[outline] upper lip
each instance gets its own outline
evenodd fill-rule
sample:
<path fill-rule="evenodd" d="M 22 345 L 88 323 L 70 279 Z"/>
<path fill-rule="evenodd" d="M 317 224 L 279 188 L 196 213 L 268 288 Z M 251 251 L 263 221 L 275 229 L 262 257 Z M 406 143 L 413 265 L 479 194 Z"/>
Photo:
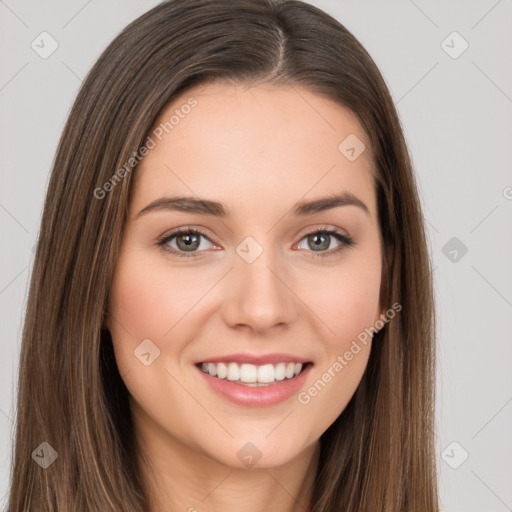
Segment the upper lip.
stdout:
<path fill-rule="evenodd" d="M 237 353 L 222 356 L 207 358 L 195 362 L 195 364 L 205 363 L 234 362 L 238 364 L 242 364 L 244 363 L 256 365 L 271 364 L 276 364 L 282 362 L 307 363 L 312 361 L 307 359 L 293 355 L 284 353 L 260 354 Z"/>

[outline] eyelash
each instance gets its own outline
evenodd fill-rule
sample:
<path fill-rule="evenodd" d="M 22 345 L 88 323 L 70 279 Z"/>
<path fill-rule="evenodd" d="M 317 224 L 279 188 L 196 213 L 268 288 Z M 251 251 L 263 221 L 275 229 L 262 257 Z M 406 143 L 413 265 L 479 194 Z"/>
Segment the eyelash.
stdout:
<path fill-rule="evenodd" d="M 321 228 L 305 234 L 301 239 L 301 240 L 309 236 L 317 234 L 327 234 L 332 236 L 342 243 L 341 245 L 335 249 L 317 252 L 315 251 L 308 251 L 313 253 L 313 257 L 327 257 L 338 253 L 348 247 L 352 247 L 355 243 L 353 238 L 340 232 L 333 228 Z M 205 238 L 211 242 L 207 234 L 196 228 L 184 228 L 163 236 L 156 244 L 168 253 L 182 257 L 197 257 L 197 254 L 204 251 L 193 252 L 178 251 L 165 245 L 175 237 L 184 234 L 190 234 L 199 235 Z"/>

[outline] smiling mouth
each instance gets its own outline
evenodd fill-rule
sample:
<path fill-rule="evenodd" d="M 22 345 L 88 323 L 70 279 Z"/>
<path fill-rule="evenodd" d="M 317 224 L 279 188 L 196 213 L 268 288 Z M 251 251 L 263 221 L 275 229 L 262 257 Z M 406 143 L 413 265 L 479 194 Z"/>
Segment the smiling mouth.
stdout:
<path fill-rule="evenodd" d="M 216 363 L 208 362 L 202 362 L 195 365 L 202 371 L 217 379 L 229 381 L 243 386 L 254 387 L 272 386 L 284 381 L 288 381 L 293 379 L 311 365 L 311 362 L 304 363 L 282 362 L 275 364 L 270 364 L 256 365 L 245 363 L 240 364 L 233 362 L 220 362 Z"/>

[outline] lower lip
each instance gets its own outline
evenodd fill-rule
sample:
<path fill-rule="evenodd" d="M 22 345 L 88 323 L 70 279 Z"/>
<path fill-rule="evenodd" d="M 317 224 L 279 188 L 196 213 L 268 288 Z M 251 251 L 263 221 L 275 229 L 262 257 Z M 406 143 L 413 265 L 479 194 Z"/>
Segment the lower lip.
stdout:
<path fill-rule="evenodd" d="M 197 369 L 211 388 L 220 395 L 232 402 L 241 406 L 256 407 L 265 407 L 274 405 L 282 402 L 288 399 L 299 391 L 303 385 L 312 366 L 309 362 L 307 367 L 299 374 L 293 378 L 280 381 L 276 381 L 265 386 L 253 387 L 237 384 L 226 379 L 220 379 L 204 372 L 196 366 Z"/>

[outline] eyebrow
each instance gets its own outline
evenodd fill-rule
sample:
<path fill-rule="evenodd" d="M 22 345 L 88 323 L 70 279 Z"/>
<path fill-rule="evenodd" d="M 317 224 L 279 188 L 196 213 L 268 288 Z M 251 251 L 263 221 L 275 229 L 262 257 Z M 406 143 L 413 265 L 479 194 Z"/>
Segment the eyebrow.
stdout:
<path fill-rule="evenodd" d="M 189 196 L 176 196 L 174 197 L 164 197 L 156 199 L 143 208 L 137 215 L 138 218 L 151 212 L 166 210 L 210 215 L 222 218 L 226 218 L 231 216 L 231 211 L 223 204 L 219 202 L 211 200 Z M 300 201 L 292 207 L 292 215 L 299 216 L 306 216 L 338 207 L 345 206 L 355 206 L 361 209 L 368 215 L 370 214 L 368 207 L 359 199 L 350 192 L 343 192 L 343 193 L 308 201 Z"/>

